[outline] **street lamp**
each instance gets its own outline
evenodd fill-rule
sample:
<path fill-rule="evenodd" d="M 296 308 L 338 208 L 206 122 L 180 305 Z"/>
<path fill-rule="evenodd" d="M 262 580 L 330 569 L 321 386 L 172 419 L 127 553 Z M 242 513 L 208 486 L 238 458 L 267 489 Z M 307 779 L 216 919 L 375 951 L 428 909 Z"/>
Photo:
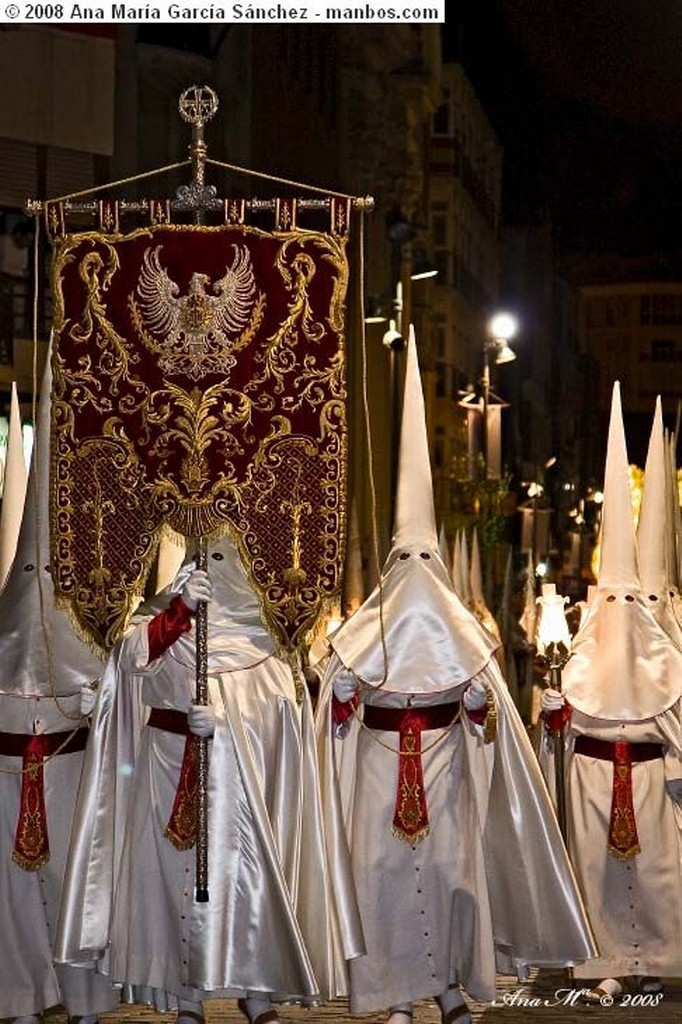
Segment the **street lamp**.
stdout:
<path fill-rule="evenodd" d="M 413 254 L 410 275 L 411 280 L 416 281 L 436 277 L 439 273 L 438 269 L 428 258 L 423 249 L 416 249 Z"/>
<path fill-rule="evenodd" d="M 490 384 L 490 366 L 491 358 L 498 366 L 512 361 L 517 357 L 509 345 L 509 340 L 516 334 L 518 325 L 515 316 L 505 312 L 500 312 L 493 316 L 488 325 L 488 333 L 484 345 L 484 362 L 482 382 L 483 402 L 483 456 L 485 471 L 485 478 L 489 480 L 494 469 L 491 465 L 489 455 L 490 431 L 489 426 Z"/>

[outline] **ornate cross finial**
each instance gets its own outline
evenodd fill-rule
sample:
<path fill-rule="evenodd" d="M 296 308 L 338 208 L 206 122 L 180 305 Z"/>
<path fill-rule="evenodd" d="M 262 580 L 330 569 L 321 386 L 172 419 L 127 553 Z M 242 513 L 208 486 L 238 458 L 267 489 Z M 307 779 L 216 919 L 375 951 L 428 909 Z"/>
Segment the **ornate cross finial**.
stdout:
<path fill-rule="evenodd" d="M 194 126 L 202 126 L 213 117 L 218 110 L 219 102 L 218 97 L 214 90 L 207 86 L 199 86 L 193 85 L 182 93 L 179 102 L 179 111 L 182 118 L 188 123 Z"/>
<path fill-rule="evenodd" d="M 199 222 L 205 210 L 217 209 L 222 206 L 222 201 L 217 199 L 215 187 L 205 185 L 204 175 L 207 152 L 207 146 L 204 137 L 204 125 L 216 114 L 219 104 L 217 95 L 210 87 L 193 85 L 182 93 L 179 102 L 179 112 L 184 121 L 192 125 L 192 140 L 189 148 L 192 166 L 193 179 L 190 185 L 180 187 L 172 204 L 174 209 L 193 212 Z"/>

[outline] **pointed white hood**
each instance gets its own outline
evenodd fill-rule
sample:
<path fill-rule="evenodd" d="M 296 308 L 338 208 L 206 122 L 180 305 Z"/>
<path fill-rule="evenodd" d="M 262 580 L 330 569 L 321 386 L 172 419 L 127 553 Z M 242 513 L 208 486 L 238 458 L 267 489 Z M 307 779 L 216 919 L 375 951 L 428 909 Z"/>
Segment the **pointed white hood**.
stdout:
<path fill-rule="evenodd" d="M 331 644 L 343 663 L 365 682 L 391 692 L 418 693 L 446 691 L 471 679 L 488 664 L 496 645 L 454 593 L 447 568 L 440 553 L 436 526 L 424 404 L 413 328 L 408 341 L 395 525 L 392 547 L 383 569 L 381 581 L 356 614 L 331 637 Z M 386 655 L 381 641 L 383 621 Z"/>
<path fill-rule="evenodd" d="M 656 404 L 645 469 L 644 484 L 637 535 L 639 561 L 642 589 L 652 612 L 661 626 L 676 643 L 682 646 L 682 633 L 674 614 L 670 590 L 672 557 L 670 545 L 674 543 L 674 527 L 671 503 L 670 451 L 664 435 L 661 400 L 659 395 Z"/>
<path fill-rule="evenodd" d="M 665 589 L 667 583 L 666 544 L 667 523 L 669 519 L 667 495 L 667 455 L 664 437 L 661 400 L 659 395 L 656 401 L 654 418 L 649 442 L 637 535 L 637 545 L 642 588 L 647 594 L 658 595 Z"/>
<path fill-rule="evenodd" d="M 470 564 L 466 532 L 464 529 L 461 534 L 459 564 L 460 570 L 460 581 L 461 591 L 459 595 L 462 601 L 470 608 L 472 601 L 472 596 L 470 574 Z"/>
<path fill-rule="evenodd" d="M 674 435 L 666 433 L 666 491 L 667 503 L 666 526 L 666 585 L 679 592 L 680 581 L 678 557 L 680 514 Z"/>
<path fill-rule="evenodd" d="M 77 693 L 82 685 L 98 677 L 102 669 L 100 658 L 76 636 L 67 612 L 55 607 L 52 580 L 49 569 L 50 557 L 48 499 L 50 457 L 50 412 L 52 380 L 49 354 L 42 382 L 31 469 L 16 556 L 5 587 L 0 597 L 0 693 L 48 696 L 55 693 L 62 696 Z"/>
<path fill-rule="evenodd" d="M 439 535 L 439 550 L 443 561 L 447 568 L 450 564 L 450 551 L 444 524 L 441 524 Z"/>
<path fill-rule="evenodd" d="M 161 535 L 157 553 L 156 582 L 156 588 L 157 593 L 172 583 L 185 559 L 186 546 L 185 539 L 180 535 L 164 530 Z"/>
<path fill-rule="evenodd" d="M 504 581 L 501 598 L 496 617 L 501 636 L 503 641 L 506 645 L 510 644 L 512 636 L 512 601 L 514 581 L 513 558 L 513 549 L 510 544 L 506 563 Z"/>
<path fill-rule="evenodd" d="M 596 718 L 618 721 L 638 721 L 652 717 L 671 707 L 682 695 L 682 654 L 654 618 L 639 580 L 636 543 L 628 477 L 628 462 L 623 425 L 619 384 L 615 383 L 613 393 L 606 463 L 602 527 L 602 553 L 598 585 L 587 616 L 574 638 L 573 655 L 563 672 L 563 688 L 569 702 L 582 713 Z"/>
<path fill-rule="evenodd" d="M 16 384 L 12 383 L 8 441 L 0 518 L 0 591 L 4 586 L 10 569 L 15 556 L 25 502 L 27 483 L 27 475 L 23 444 L 21 419 Z"/>
<path fill-rule="evenodd" d="M 209 651 L 208 656 L 209 671 L 231 670 L 256 664 L 275 651 L 275 644 L 263 623 L 258 597 L 249 582 L 236 545 L 228 534 L 209 540 L 207 546 L 207 569 L 212 585 L 212 596 L 208 608 Z M 150 600 L 139 606 L 133 618 L 134 623 L 145 621 L 167 608 L 172 598 L 181 592 L 196 564 L 194 551 L 190 548 L 174 580 Z M 182 635 L 173 645 L 170 656 L 190 668 L 196 664 L 195 634 L 193 630 Z"/>
<path fill-rule="evenodd" d="M 531 553 L 528 558 L 525 585 L 524 608 L 519 623 L 525 634 L 527 643 L 533 647 L 536 642 L 536 636 L 538 612 L 536 600 L 534 567 Z"/>
<path fill-rule="evenodd" d="M 461 543 L 462 531 L 458 530 L 456 535 L 453 547 L 451 567 L 451 578 L 455 592 L 461 600 L 463 587 L 461 575 Z"/>
<path fill-rule="evenodd" d="M 411 324 L 409 334 L 401 427 L 398 482 L 392 547 L 394 551 L 406 546 L 422 546 L 426 549 L 438 549 L 438 542 L 428 439 L 423 393 L 418 361 L 414 329 Z"/>
<path fill-rule="evenodd" d="M 474 527 L 472 542 L 470 575 L 471 607 L 479 621 L 495 639 L 499 643 L 501 639 L 499 628 L 492 613 L 487 605 L 484 591 L 478 532 Z"/>

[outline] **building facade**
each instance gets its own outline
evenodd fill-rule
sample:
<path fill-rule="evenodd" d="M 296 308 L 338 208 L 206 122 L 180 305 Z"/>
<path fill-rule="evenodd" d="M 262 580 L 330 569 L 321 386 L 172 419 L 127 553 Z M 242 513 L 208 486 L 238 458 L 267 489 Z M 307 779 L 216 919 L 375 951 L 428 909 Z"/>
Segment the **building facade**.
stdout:
<path fill-rule="evenodd" d="M 666 425 L 672 428 L 677 420 L 679 403 L 682 395 L 682 281 L 649 279 L 580 286 L 579 292 L 579 335 L 582 350 L 593 360 L 598 369 L 597 403 L 603 432 L 609 407 L 613 381 L 620 380 L 631 461 L 644 466 L 648 436 L 657 395 L 661 395 Z"/>
<path fill-rule="evenodd" d="M 502 251 L 500 234 L 501 212 L 502 147 L 461 64 L 448 64 L 443 67 L 443 97 L 431 121 L 428 173 L 428 216 L 433 260 L 440 273 L 430 287 L 431 331 L 425 342 L 425 364 L 432 372 L 432 392 L 429 404 L 437 510 L 441 521 L 451 520 L 453 479 L 468 474 L 466 421 L 458 403 L 466 391 L 478 385 L 482 372 L 488 320 L 496 308 L 499 296 Z"/>

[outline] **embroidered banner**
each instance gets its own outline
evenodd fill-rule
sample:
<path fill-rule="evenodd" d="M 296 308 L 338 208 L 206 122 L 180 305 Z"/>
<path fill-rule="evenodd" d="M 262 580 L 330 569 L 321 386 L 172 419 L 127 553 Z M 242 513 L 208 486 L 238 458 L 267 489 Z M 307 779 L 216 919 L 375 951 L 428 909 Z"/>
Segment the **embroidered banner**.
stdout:
<path fill-rule="evenodd" d="M 327 233 L 296 228 L 269 232 L 240 223 L 217 227 L 161 225 L 121 235 L 86 232 L 56 237 L 53 270 L 55 310 L 51 504 L 52 570 L 57 599 L 68 607 L 81 630 L 107 650 L 121 634 L 148 576 L 163 523 L 189 538 L 228 530 L 237 542 L 271 630 L 285 647 L 299 646 L 315 622 L 322 602 L 338 593 L 345 539 L 346 454 L 344 306 L 348 275 L 345 231 Z"/>

